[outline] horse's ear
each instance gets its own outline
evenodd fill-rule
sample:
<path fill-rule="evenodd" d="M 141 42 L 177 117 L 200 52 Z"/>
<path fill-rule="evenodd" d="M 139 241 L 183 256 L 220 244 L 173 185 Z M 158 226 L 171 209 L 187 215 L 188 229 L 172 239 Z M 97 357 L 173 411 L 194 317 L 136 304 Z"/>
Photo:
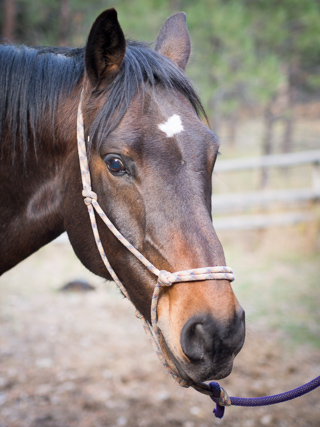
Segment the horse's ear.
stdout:
<path fill-rule="evenodd" d="M 191 50 L 191 44 L 186 22 L 186 14 L 182 12 L 170 17 L 164 24 L 157 39 L 156 46 L 156 51 L 166 56 L 184 70 L 189 58 Z"/>
<path fill-rule="evenodd" d="M 108 9 L 98 16 L 91 29 L 89 35 L 85 51 L 85 58 L 86 74 L 92 87 L 95 88 L 102 84 L 108 84 L 116 75 L 119 71 L 121 67 L 125 53 L 126 45 L 125 38 L 117 18 L 117 13 L 115 9 Z"/>

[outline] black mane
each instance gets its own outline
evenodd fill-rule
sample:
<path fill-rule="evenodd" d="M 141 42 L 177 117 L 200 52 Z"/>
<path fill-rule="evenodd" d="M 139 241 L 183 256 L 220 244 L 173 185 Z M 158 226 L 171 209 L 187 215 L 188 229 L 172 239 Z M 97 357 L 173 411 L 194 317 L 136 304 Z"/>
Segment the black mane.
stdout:
<path fill-rule="evenodd" d="M 82 77 L 84 72 L 84 53 L 83 49 L 30 48 L 25 46 L 16 47 L 8 45 L 0 45 L 0 140 L 4 135 L 4 128 L 6 124 L 10 133 L 11 151 L 13 156 L 18 149 L 22 152 L 24 159 L 27 153 L 29 139 L 33 140 L 34 147 L 36 150 L 37 135 L 42 128 L 50 126 L 54 133 L 54 115 L 60 96 L 69 94 Z"/>
<path fill-rule="evenodd" d="M 17 47 L 6 45 L 0 45 L 0 140 L 3 136 L 5 124 L 8 126 L 12 145 L 11 150 L 13 154 L 19 148 L 25 157 L 28 150 L 29 140 L 33 141 L 35 152 L 37 148 L 37 135 L 44 127 L 51 128 L 54 136 L 55 113 L 59 100 L 68 96 L 81 80 L 84 74 L 84 49 L 58 48 L 30 48 L 25 46 Z M 148 83 L 152 86 L 159 84 L 166 88 L 175 89 L 181 92 L 190 102 L 196 113 L 205 115 L 203 107 L 199 98 L 185 74 L 168 59 L 151 49 L 149 45 L 142 43 L 128 41 L 125 58 L 120 72 L 116 79 L 106 90 L 108 94 L 106 100 L 90 130 L 91 140 L 99 147 L 101 133 L 110 132 L 119 122 L 127 110 L 130 103 L 136 93 Z"/>

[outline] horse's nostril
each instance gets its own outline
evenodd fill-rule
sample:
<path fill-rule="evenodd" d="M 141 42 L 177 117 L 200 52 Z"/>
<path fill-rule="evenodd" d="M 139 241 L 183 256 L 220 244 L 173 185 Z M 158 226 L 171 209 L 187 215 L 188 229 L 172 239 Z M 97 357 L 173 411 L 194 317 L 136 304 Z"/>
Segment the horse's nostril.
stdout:
<path fill-rule="evenodd" d="M 184 326 L 181 333 L 181 346 L 183 351 L 188 358 L 192 361 L 199 361 L 204 359 L 206 354 L 212 352 L 214 345 L 214 341 L 215 329 L 212 321 L 208 321 L 208 318 L 202 318 L 196 317 L 188 320 Z"/>
<path fill-rule="evenodd" d="M 224 378 L 231 373 L 234 358 L 241 348 L 244 342 L 245 334 L 245 325 L 243 312 L 239 307 L 229 317 L 217 318 L 209 314 L 197 315 L 190 318 L 184 325 L 181 331 L 180 338 L 181 348 L 186 359 L 182 359 L 183 368 L 190 378 L 195 382 L 201 381 Z"/>
<path fill-rule="evenodd" d="M 184 353 L 192 362 L 196 362 L 205 361 L 211 364 L 215 360 L 235 355 L 239 352 L 243 344 L 244 336 L 244 317 L 243 310 L 235 315 L 233 319 L 228 322 L 221 322 L 209 315 L 201 316 L 195 316 L 189 319 L 184 326 L 181 332 L 181 346 Z"/>

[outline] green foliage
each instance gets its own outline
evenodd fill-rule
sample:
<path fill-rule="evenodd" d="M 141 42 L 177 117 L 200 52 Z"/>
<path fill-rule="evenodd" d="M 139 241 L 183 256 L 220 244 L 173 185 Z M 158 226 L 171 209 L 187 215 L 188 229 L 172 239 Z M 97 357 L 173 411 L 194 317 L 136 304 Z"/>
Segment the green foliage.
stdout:
<path fill-rule="evenodd" d="M 206 102 L 219 103 L 219 110 L 226 115 L 231 114 L 244 104 L 265 103 L 281 83 L 282 79 L 280 64 L 276 55 L 272 51 L 267 55 L 260 56 L 257 46 L 257 41 L 254 36 L 254 20 L 247 6 L 240 2 L 226 2 L 217 0 L 213 2 L 201 1 L 207 5 L 197 12 L 198 2 L 194 4 L 192 25 L 198 26 L 195 55 L 198 62 L 207 63 L 205 68 L 201 67 L 201 72 L 206 74 L 206 79 L 202 79 L 202 84 L 207 85 L 203 91 L 206 95 Z"/>
<path fill-rule="evenodd" d="M 320 4 L 318 0 L 253 0 L 150 0 L 93 0 L 87 3 L 80 0 L 68 0 L 70 14 L 68 41 L 71 46 L 84 46 L 89 29 L 97 15 L 103 10 L 109 7 L 115 7 L 118 11 L 120 21 L 128 38 L 150 41 L 154 41 L 164 20 L 173 13 L 182 10 L 186 11 L 193 44 L 193 56 L 187 72 L 199 86 L 202 97 L 207 108 L 219 111 L 221 117 L 231 117 L 243 107 L 265 107 L 289 78 L 290 70 L 295 70 L 298 82 L 313 91 L 319 90 L 320 36 L 319 26 L 320 18 Z M 60 16 L 62 0 L 16 0 L 18 12 L 17 19 L 17 41 L 33 45 L 57 45 L 59 41 Z M 4 2 L 0 0 L 2 7 Z"/>
<path fill-rule="evenodd" d="M 197 46 L 196 53 L 197 61 L 204 64 L 206 60 L 208 65 L 199 69 L 197 77 L 205 73 L 206 78 L 201 80 L 203 91 L 206 95 L 206 101 L 214 105 L 218 103 L 218 109 L 226 115 L 233 113 L 243 105 L 252 106 L 265 106 L 290 77 L 290 72 L 294 68 L 300 82 L 304 80 L 305 85 L 312 81 L 314 90 L 316 80 L 313 75 L 319 72 L 320 52 L 320 34 L 319 30 L 320 14 L 319 2 L 315 0 L 309 0 L 301 2 L 295 0 L 273 1 L 267 0 L 209 1 L 203 0 L 194 4 L 192 12 L 193 19 L 192 25 L 198 28 L 196 42 Z"/>
<path fill-rule="evenodd" d="M 234 282 L 234 291 L 246 313 L 246 321 L 249 326 L 253 324 L 262 328 L 277 330 L 283 340 L 281 346 L 290 345 L 293 349 L 305 344 L 320 349 L 320 315 L 319 306 L 320 302 L 319 285 L 319 251 L 315 247 L 312 235 L 302 225 L 289 228 L 259 232 L 242 232 L 237 237 L 233 234 L 225 236 L 223 244 L 228 261 L 228 265 L 232 265 L 239 281 Z"/>

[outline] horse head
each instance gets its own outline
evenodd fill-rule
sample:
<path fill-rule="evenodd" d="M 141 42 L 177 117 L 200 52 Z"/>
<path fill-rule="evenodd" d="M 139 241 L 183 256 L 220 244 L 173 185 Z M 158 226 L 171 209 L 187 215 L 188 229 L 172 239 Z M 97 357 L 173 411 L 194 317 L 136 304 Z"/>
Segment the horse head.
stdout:
<path fill-rule="evenodd" d="M 101 14 L 93 24 L 85 50 L 85 73 L 83 83 L 83 114 L 93 191 L 97 194 L 100 205 L 114 224 L 132 245 L 160 270 L 173 272 L 201 267 L 226 265 L 223 250 L 212 224 L 211 211 L 211 177 L 218 151 L 218 141 L 215 135 L 198 117 L 202 107 L 184 72 L 190 53 L 190 40 L 185 17 L 182 13 L 173 16 L 166 21 L 157 39 L 155 51 L 146 45 L 126 41 L 114 10 L 110 9 Z M 177 284 L 161 290 L 157 312 L 157 324 L 160 331 L 160 346 L 172 370 L 186 380 L 199 381 L 227 376 L 231 371 L 234 358 L 244 343 L 244 313 L 235 296 L 228 280 L 204 280 Z M 97 250 L 86 207 L 83 203 L 79 164 L 76 152 L 72 152 L 69 157 L 64 179 L 63 215 L 66 229 L 75 252 L 85 266 L 102 277 L 110 278 Z M 98 216 L 97 224 L 106 255 L 125 287 L 133 303 L 146 319 L 150 322 L 150 306 L 156 279 L 113 235 Z"/>

